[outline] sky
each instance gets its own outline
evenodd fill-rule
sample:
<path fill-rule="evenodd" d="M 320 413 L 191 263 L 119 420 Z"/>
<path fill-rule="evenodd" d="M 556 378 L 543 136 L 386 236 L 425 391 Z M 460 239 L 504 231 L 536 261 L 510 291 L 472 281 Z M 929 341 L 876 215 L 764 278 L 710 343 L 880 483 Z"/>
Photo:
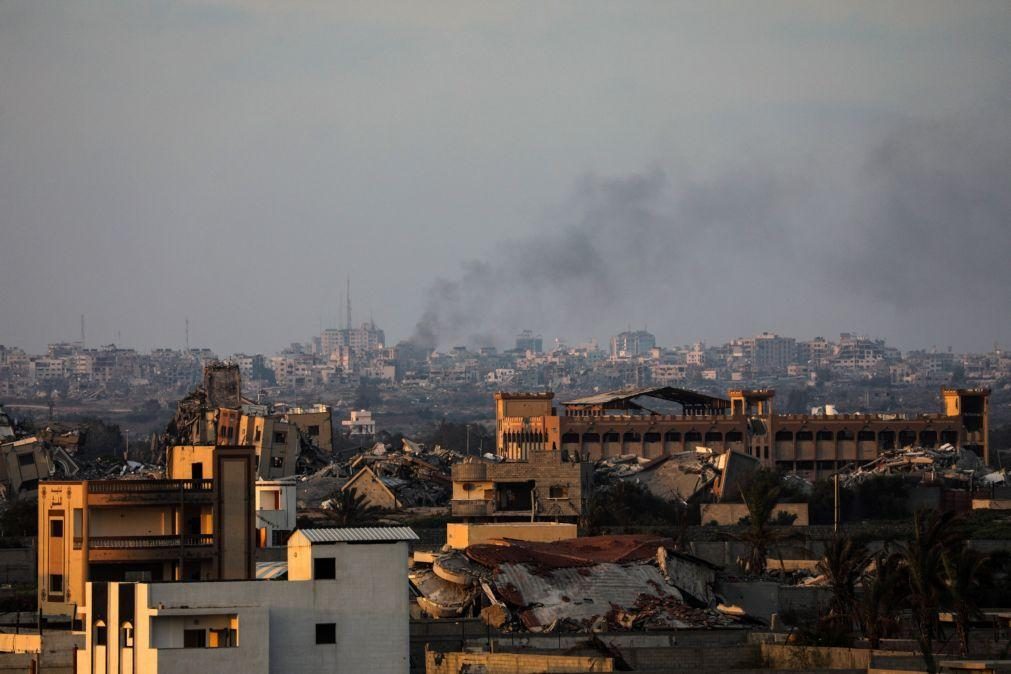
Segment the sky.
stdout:
<path fill-rule="evenodd" d="M 180 348 L 186 341 L 219 354 L 272 352 L 343 322 L 344 282 L 350 275 L 354 323 L 374 318 L 392 344 L 403 339 L 442 349 L 458 344 L 506 346 L 524 328 L 574 344 L 645 326 L 664 344 L 722 341 L 767 330 L 804 338 L 853 332 L 886 339 L 899 347 L 985 351 L 1011 335 L 1011 2 L 557 2 L 359 3 L 322 1 L 0 1 L 0 343 L 39 352 L 50 342 L 78 339 L 84 314 L 87 344 Z"/>

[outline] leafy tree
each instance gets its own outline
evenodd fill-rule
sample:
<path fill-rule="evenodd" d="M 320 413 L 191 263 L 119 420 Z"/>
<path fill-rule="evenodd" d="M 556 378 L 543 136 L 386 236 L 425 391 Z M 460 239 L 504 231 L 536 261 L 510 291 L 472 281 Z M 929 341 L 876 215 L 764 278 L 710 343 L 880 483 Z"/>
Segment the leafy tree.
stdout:
<path fill-rule="evenodd" d="M 373 523 L 382 512 L 382 508 L 367 503 L 367 495 L 359 494 L 355 486 L 348 489 L 336 491 L 330 500 L 331 508 L 328 512 L 328 516 L 337 526 L 344 527 L 362 526 Z"/>
<path fill-rule="evenodd" d="M 662 500 L 640 484 L 626 480 L 619 480 L 615 484 L 595 490 L 588 502 L 585 510 L 584 527 L 592 531 L 596 531 L 605 526 L 662 526 L 667 525 L 682 526 L 686 520 L 686 508 L 680 503 Z"/>
<path fill-rule="evenodd" d="M 857 483 L 853 492 L 852 502 L 856 511 L 854 515 L 860 519 L 902 519 L 909 516 L 907 504 L 909 488 L 903 476 L 899 475 L 874 475 Z"/>
<path fill-rule="evenodd" d="M 851 626 L 853 617 L 857 614 L 856 586 L 863 576 L 869 561 L 869 555 L 866 547 L 849 536 L 843 534 L 834 536 L 827 544 L 823 558 L 817 564 L 817 571 L 826 577 L 832 593 L 828 617 L 842 625 Z"/>

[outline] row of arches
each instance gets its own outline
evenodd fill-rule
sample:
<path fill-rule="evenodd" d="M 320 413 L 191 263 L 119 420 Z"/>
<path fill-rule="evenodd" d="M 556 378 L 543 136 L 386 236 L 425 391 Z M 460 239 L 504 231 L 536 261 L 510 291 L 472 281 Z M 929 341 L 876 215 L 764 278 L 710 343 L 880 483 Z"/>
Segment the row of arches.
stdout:
<path fill-rule="evenodd" d="M 959 438 L 958 431 L 949 429 L 939 431 L 933 430 L 923 430 L 918 432 L 911 429 L 874 431 L 865 428 L 856 432 L 846 429 L 835 431 L 824 429 L 814 431 L 805 429 L 798 431 L 780 430 L 775 433 L 776 443 L 811 442 L 846 442 L 875 443 L 882 449 L 892 449 L 897 447 L 918 446 L 933 448 L 946 443 L 957 445 Z"/>
<path fill-rule="evenodd" d="M 743 442 L 744 438 L 743 433 L 739 431 L 729 431 L 725 433 L 718 431 L 708 431 L 704 433 L 697 431 L 690 431 L 683 433 L 676 431 L 639 433 L 634 431 L 628 431 L 621 433 L 614 431 L 609 431 L 604 433 L 589 432 L 581 434 L 572 432 L 563 434 L 561 440 L 563 444 L 597 443 L 601 442 L 614 443 L 618 442 L 631 443 L 643 442 L 648 443 L 669 442 L 678 443 L 683 442 Z"/>

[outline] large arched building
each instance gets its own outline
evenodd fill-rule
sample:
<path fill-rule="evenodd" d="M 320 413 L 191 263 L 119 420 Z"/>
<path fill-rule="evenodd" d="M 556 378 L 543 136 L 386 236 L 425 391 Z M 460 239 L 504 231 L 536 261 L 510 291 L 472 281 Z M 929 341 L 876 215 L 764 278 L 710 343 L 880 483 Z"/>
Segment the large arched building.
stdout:
<path fill-rule="evenodd" d="M 496 393 L 497 450 L 506 460 L 525 461 L 533 451 L 558 451 L 562 461 L 591 461 L 610 456 L 630 454 L 651 458 L 706 446 L 717 452 L 737 450 L 761 459 L 763 463 L 813 478 L 828 475 L 850 464 L 871 461 L 882 451 L 905 446 L 937 447 L 946 443 L 972 451 L 989 463 L 988 426 L 989 389 L 941 389 L 942 410 L 935 414 L 848 414 L 821 416 L 774 413 L 774 390 L 729 390 L 727 399 L 670 387 L 632 389 L 599 394 L 562 403 L 560 409 L 554 406 L 552 393 Z"/>

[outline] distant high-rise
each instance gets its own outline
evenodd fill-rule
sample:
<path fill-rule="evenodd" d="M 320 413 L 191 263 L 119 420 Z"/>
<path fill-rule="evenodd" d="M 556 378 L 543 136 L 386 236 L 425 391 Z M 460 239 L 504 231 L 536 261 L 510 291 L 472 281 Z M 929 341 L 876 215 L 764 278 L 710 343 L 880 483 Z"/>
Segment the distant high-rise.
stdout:
<path fill-rule="evenodd" d="M 648 356 L 650 352 L 656 345 L 656 339 L 654 335 L 644 330 L 626 331 L 611 338 L 611 359 L 632 358 L 640 356 Z"/>
<path fill-rule="evenodd" d="M 543 341 L 541 335 L 534 335 L 531 330 L 523 330 L 520 334 L 516 336 L 515 345 L 515 350 L 523 352 L 531 351 L 535 353 L 541 353 L 543 350 Z"/>

